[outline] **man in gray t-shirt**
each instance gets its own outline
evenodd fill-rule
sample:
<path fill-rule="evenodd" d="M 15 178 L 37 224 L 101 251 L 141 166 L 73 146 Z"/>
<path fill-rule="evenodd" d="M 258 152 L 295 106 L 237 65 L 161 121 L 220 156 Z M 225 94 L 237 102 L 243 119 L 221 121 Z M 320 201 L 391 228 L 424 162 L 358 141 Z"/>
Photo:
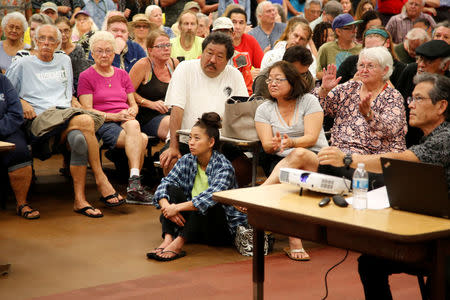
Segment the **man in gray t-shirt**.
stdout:
<path fill-rule="evenodd" d="M 37 55 L 19 58 L 11 65 L 6 74 L 19 95 L 25 117 L 30 129 L 37 122 L 45 121 L 47 123 L 54 120 L 56 115 L 61 117 L 60 110 L 48 110 L 53 107 L 67 108 L 80 106 L 76 98 L 72 96 L 72 70 L 70 58 L 64 54 L 54 54 L 55 51 L 61 43 L 61 36 L 56 25 L 47 24 L 36 28 L 35 41 L 38 51 Z M 71 150 L 70 172 L 73 179 L 75 196 L 74 211 L 89 217 L 98 218 L 103 216 L 100 210 L 94 208 L 87 202 L 84 189 L 86 176 L 87 162 L 91 165 L 99 191 L 102 196 L 101 200 L 108 206 L 115 206 L 125 202 L 114 190 L 103 171 L 99 159 L 99 145 L 95 135 L 94 122 L 91 116 L 86 114 L 78 114 L 69 119 L 64 126 L 49 127 L 49 134 L 55 133 L 55 136 L 61 136 L 60 142 L 67 141 Z M 33 138 L 33 152 L 42 145 L 43 140 L 46 140 L 46 135 Z"/>
<path fill-rule="evenodd" d="M 268 1 L 263 1 L 258 4 L 256 11 L 256 15 L 258 20 L 258 26 L 251 30 L 249 33 L 251 35 L 255 38 L 263 51 L 272 49 L 275 43 L 279 38 L 283 32 L 287 25 L 283 23 L 276 23 L 275 20 L 276 13 L 276 9 L 272 3 Z"/>

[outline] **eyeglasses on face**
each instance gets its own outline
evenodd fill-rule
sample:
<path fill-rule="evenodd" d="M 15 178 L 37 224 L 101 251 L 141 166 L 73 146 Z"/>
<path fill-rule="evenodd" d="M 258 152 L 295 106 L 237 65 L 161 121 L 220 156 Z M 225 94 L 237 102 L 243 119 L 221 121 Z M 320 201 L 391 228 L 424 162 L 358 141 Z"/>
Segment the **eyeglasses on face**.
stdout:
<path fill-rule="evenodd" d="M 357 65 L 357 69 L 360 70 L 366 69 L 370 71 L 374 70 L 377 66 L 378 65 L 372 64 L 364 64 L 360 63 L 358 64 Z"/>
<path fill-rule="evenodd" d="M 431 99 L 430 97 L 413 96 L 412 97 L 408 97 L 407 101 L 408 105 L 414 102 L 418 103 L 424 101 L 422 100 Z"/>
<path fill-rule="evenodd" d="M 287 79 L 285 78 L 267 78 L 269 79 L 265 79 L 267 80 L 265 81 L 267 85 L 269 85 L 273 83 L 273 84 L 278 85 L 282 83 L 283 81 L 287 81 Z"/>
<path fill-rule="evenodd" d="M 153 48 L 163 49 L 166 48 L 171 48 L 172 46 L 172 44 L 170 43 L 164 43 L 166 44 L 162 44 L 154 45 Z"/>
<path fill-rule="evenodd" d="M 109 56 L 110 55 L 114 52 L 112 49 L 96 49 L 92 52 L 95 52 L 93 53 L 100 56 L 105 54 Z"/>
<path fill-rule="evenodd" d="M 37 42 L 42 43 L 46 42 L 46 41 L 50 44 L 55 44 L 59 41 L 53 37 L 40 36 L 36 38 Z"/>

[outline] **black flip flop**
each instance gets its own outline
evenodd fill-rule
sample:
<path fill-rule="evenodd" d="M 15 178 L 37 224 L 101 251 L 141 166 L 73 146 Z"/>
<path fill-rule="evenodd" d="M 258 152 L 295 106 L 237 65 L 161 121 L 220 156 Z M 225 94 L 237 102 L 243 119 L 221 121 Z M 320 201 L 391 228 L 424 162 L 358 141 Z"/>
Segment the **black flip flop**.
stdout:
<path fill-rule="evenodd" d="M 162 257 L 158 255 L 154 255 L 154 257 L 153 257 L 155 260 L 164 262 L 176 260 L 176 259 L 181 258 L 185 256 L 186 256 L 186 252 L 184 251 L 183 250 L 178 253 L 177 253 L 173 251 L 167 250 L 168 251 L 164 251 L 160 252 L 160 254 L 167 253 L 171 253 L 176 254 L 173 256 L 168 258 Z"/>
<path fill-rule="evenodd" d="M 88 217 L 95 218 L 99 218 L 103 217 L 103 215 L 102 213 L 97 215 L 88 214 L 86 211 L 90 209 L 95 210 L 95 208 L 91 206 L 87 206 L 77 210 L 74 210 L 74 212 L 81 214 Z"/>
<path fill-rule="evenodd" d="M 157 255 L 157 252 L 148 252 L 146 255 L 148 259 L 155 259 L 155 255 L 156 257 Z M 154 248 L 154 250 L 163 250 L 165 249 L 160 247 L 158 248 Z M 159 252 L 158 253 L 159 253 L 163 252 L 161 251 Z"/>
<path fill-rule="evenodd" d="M 25 219 L 29 220 L 38 219 L 40 218 L 40 214 L 36 216 L 32 216 L 28 217 L 32 212 L 39 211 L 36 209 L 34 209 L 27 203 L 24 204 L 19 206 L 18 208 L 17 215 L 20 216 Z M 24 212 L 22 214 L 22 211 L 24 207 L 27 207 L 31 209 L 30 211 Z"/>
<path fill-rule="evenodd" d="M 107 207 L 113 207 L 121 205 L 125 203 L 126 201 L 126 199 L 119 199 L 119 195 L 117 191 L 116 193 L 104 197 L 100 197 L 100 199 L 99 200 L 104 203 Z M 115 203 L 111 203 L 106 200 L 113 199 L 113 198 L 117 198 L 119 201 Z"/>

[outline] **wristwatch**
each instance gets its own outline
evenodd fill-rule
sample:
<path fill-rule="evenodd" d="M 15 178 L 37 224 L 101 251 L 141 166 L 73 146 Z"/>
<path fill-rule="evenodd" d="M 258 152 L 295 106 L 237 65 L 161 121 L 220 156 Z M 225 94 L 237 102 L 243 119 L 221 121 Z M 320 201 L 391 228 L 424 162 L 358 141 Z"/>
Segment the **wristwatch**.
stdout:
<path fill-rule="evenodd" d="M 344 158 L 343 157 L 343 162 L 346 168 L 349 169 L 350 166 L 353 161 L 352 159 L 352 155 L 350 154 L 346 154 Z"/>

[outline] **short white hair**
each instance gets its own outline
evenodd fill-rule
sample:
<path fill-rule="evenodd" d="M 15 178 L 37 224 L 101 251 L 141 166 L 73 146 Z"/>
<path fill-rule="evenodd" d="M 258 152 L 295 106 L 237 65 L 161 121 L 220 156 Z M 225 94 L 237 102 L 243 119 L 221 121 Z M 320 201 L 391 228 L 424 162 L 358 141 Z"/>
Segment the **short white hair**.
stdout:
<path fill-rule="evenodd" d="M 264 9 L 264 6 L 268 5 L 270 5 L 268 4 L 273 5 L 273 3 L 269 1 L 266 0 L 261 2 L 257 5 L 256 12 L 256 14 L 258 22 L 259 24 L 260 22 L 260 17 L 259 17 L 262 13 Z"/>
<path fill-rule="evenodd" d="M 3 18 L 1 22 L 1 26 L 4 32 L 7 25 L 11 19 L 16 19 L 20 21 L 21 21 L 24 33 L 27 30 L 28 26 L 26 19 L 22 13 L 18 12 L 12 12 L 10 13 L 9 13 Z"/>
<path fill-rule="evenodd" d="M 36 28 L 34 40 L 34 44 L 37 45 L 36 41 L 39 35 L 39 33 L 42 28 L 47 26 L 55 29 L 56 32 L 58 45 L 56 49 L 54 50 L 58 50 L 60 49 L 62 40 L 61 33 L 57 26 L 53 24 L 42 24 Z"/>
<path fill-rule="evenodd" d="M 309 8 L 311 4 L 315 4 L 319 5 L 322 10 L 322 2 L 319 0 L 307 0 L 305 5 L 304 8 L 304 9 L 308 9 Z"/>
<path fill-rule="evenodd" d="M 152 10 L 159 9 L 161 11 L 162 11 L 160 7 L 156 5 L 150 5 L 146 7 L 145 12 L 146 17 L 149 18 L 151 14 L 154 11 Z"/>
<path fill-rule="evenodd" d="M 383 70 L 387 67 L 388 67 L 388 71 L 387 72 L 383 77 L 383 81 L 385 81 L 389 80 L 390 76 L 392 75 L 393 69 L 393 60 L 392 56 L 388 50 L 388 49 L 382 46 L 378 46 L 380 47 L 365 48 L 359 53 L 358 65 L 362 58 L 378 63 Z"/>
<path fill-rule="evenodd" d="M 100 41 L 105 41 L 110 43 L 115 51 L 116 47 L 115 39 L 113 34 L 107 31 L 98 31 L 90 38 L 89 43 L 89 49 L 92 53 L 95 44 Z"/>
<path fill-rule="evenodd" d="M 428 34 L 424 29 L 420 28 L 414 28 L 409 31 L 408 32 L 405 37 L 406 37 L 407 40 L 419 40 L 421 41 L 426 42 L 430 40 L 430 38 Z"/>

